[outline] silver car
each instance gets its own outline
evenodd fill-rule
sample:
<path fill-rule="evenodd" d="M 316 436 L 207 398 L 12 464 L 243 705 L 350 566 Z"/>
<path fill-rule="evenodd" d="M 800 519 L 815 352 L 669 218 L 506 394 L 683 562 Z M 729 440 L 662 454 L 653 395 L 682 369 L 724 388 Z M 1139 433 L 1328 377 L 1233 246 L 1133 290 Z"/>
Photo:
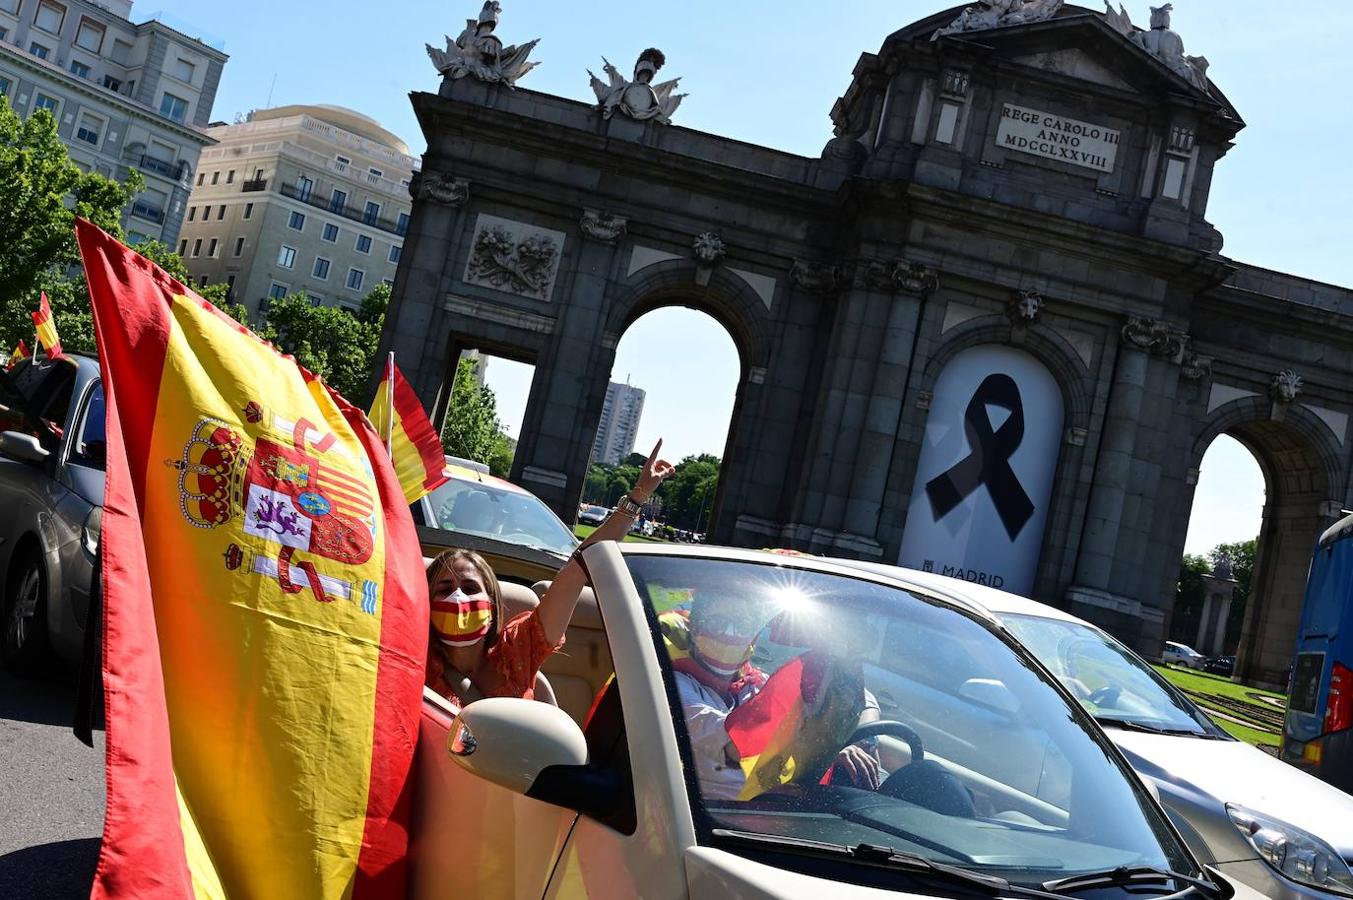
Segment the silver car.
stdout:
<path fill-rule="evenodd" d="M 0 511 L 0 646 L 5 667 L 14 674 L 37 674 L 53 662 L 76 663 L 82 651 L 101 525 L 104 488 L 104 395 L 97 359 L 70 354 L 57 359 L 24 360 L 0 376 Z"/>
<path fill-rule="evenodd" d="M 1225 733 L 1206 713 L 1135 654 L 1095 626 L 1052 607 L 994 589 L 936 575 L 874 564 L 855 564 L 965 598 L 987 609 L 1075 696 L 1122 751 L 1139 774 L 1154 784 L 1164 805 L 1190 845 L 1204 861 L 1271 898 L 1353 897 L 1353 797 Z"/>

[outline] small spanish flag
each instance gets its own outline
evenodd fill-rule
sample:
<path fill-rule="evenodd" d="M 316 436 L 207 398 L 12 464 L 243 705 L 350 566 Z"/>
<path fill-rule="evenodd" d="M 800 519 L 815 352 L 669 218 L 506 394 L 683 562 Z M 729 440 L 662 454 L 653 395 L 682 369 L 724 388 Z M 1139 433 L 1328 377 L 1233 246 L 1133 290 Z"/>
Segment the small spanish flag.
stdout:
<path fill-rule="evenodd" d="M 63 355 L 62 349 L 53 314 L 46 295 L 43 291 L 39 310 L 31 314 L 41 347 L 49 358 L 57 358 Z"/>
<path fill-rule="evenodd" d="M 413 504 L 448 480 L 444 473 L 444 458 L 442 444 L 418 397 L 394 363 L 394 355 L 390 354 L 369 415 L 372 425 L 385 442 L 408 503 Z"/>
<path fill-rule="evenodd" d="M 12 369 L 22 360 L 31 357 L 31 352 L 24 341 L 21 339 L 10 355 L 6 368 L 7 371 Z"/>

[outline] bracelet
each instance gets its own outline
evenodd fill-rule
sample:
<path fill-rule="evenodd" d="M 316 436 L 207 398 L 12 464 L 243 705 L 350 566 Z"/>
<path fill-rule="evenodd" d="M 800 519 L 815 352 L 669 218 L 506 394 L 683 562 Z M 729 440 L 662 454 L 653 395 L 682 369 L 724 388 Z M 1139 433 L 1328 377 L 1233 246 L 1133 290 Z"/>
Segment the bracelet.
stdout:
<path fill-rule="evenodd" d="M 617 503 L 616 512 L 633 517 L 637 517 L 642 512 L 642 504 L 638 503 L 633 497 L 627 494 Z"/>

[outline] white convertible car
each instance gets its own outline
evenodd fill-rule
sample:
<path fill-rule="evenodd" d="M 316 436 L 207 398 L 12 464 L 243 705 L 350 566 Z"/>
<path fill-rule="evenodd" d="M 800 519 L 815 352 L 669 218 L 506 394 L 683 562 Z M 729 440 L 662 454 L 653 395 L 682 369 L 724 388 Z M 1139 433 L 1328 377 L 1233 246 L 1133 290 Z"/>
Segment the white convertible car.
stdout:
<path fill-rule="evenodd" d="M 655 898 L 982 897 L 1259 897 L 1197 861 L 1146 787 L 1084 710 L 978 607 L 951 593 L 819 560 L 712 548 L 602 543 L 582 555 L 592 584 L 570 629 L 567 648 L 547 664 L 544 694 L 569 701 L 482 700 L 458 711 L 426 691 L 419 746 L 413 896 L 423 898 L 651 897 Z M 749 753 L 739 730 L 740 759 L 710 759 L 692 746 L 673 670 L 691 665 L 677 627 L 694 602 L 711 614 L 760 616 L 754 644 L 739 677 L 739 722 L 761 722 L 760 743 Z M 882 765 L 878 789 L 850 787 L 829 768 L 848 745 L 867 751 Z M 532 599 L 513 591 L 508 603 L 528 606 Z M 593 685 L 600 688 L 588 706 L 577 701 Z"/>

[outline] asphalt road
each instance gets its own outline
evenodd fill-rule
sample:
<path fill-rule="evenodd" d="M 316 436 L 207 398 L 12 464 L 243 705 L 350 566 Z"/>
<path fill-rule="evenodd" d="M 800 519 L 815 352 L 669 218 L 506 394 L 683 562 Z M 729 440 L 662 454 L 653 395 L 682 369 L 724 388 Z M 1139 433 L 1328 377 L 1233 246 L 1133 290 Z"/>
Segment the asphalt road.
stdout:
<path fill-rule="evenodd" d="M 92 750 L 76 739 L 70 727 L 75 695 L 74 679 L 36 683 L 13 679 L 0 670 L 0 898 L 7 900 L 61 900 L 87 897 L 100 845 L 104 806 L 103 762 L 104 750 L 103 732 L 96 732 Z"/>

